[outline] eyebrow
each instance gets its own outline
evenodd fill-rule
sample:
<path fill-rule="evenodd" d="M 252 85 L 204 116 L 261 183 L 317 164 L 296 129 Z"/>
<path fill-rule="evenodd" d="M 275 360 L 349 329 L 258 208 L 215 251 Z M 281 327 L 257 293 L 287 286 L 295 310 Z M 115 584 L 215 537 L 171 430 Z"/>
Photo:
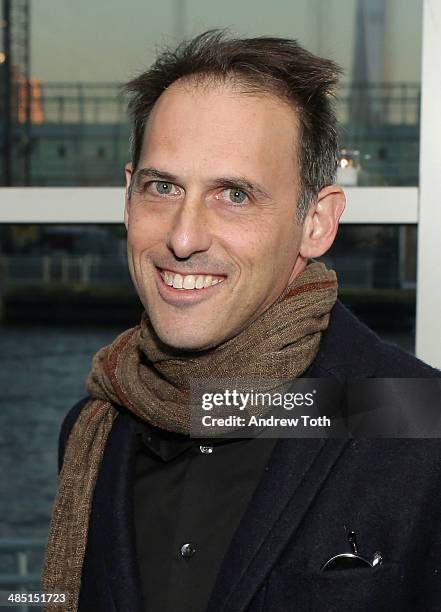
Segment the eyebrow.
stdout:
<path fill-rule="evenodd" d="M 178 180 L 177 177 L 165 171 L 153 168 L 141 168 L 136 170 L 134 174 L 134 178 L 138 178 L 138 176 L 144 176 L 150 178 L 154 178 L 161 179 L 167 182 L 175 182 Z"/>
<path fill-rule="evenodd" d="M 228 188 L 232 189 L 237 188 L 253 194 L 258 198 L 270 200 L 272 198 L 263 187 L 256 183 L 249 180 L 242 176 L 223 176 L 207 181 L 211 188 L 220 187 Z M 139 175 L 149 178 L 154 178 L 168 182 L 179 184 L 180 182 L 178 177 L 166 171 L 159 169 L 150 167 L 146 167 L 135 170 L 134 178 L 137 179 Z"/>

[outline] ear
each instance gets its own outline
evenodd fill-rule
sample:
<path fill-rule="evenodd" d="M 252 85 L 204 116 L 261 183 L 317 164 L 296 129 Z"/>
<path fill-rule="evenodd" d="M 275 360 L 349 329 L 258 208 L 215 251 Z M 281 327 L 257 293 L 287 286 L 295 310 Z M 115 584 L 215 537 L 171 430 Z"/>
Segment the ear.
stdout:
<path fill-rule="evenodd" d="M 345 208 L 346 200 L 344 193 L 340 187 L 336 185 L 332 185 L 324 188 L 318 194 L 316 203 L 312 205 L 305 219 L 303 226 L 302 239 L 300 247 L 300 255 L 306 259 L 315 258 L 319 257 L 328 251 L 333 243 L 337 233 L 340 218 Z"/>
<path fill-rule="evenodd" d="M 124 217 L 124 221 L 127 231 L 128 227 L 129 217 L 130 197 L 129 192 L 132 178 L 133 174 L 133 166 L 131 162 L 126 164 L 125 169 L 126 186 L 125 193 L 125 202 Z"/>

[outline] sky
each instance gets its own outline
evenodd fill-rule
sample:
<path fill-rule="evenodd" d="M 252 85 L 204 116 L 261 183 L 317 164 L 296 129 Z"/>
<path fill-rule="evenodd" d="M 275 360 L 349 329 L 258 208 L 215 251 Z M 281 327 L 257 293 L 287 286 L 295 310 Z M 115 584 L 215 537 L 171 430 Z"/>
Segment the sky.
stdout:
<path fill-rule="evenodd" d="M 354 43 L 354 28 L 357 0 L 224 0 L 220 2 L 216 0 L 124 0 L 31 0 L 31 42 L 32 74 L 45 82 L 124 82 L 150 65 L 157 50 L 168 44 L 173 45 L 184 36 L 190 36 L 212 27 L 229 27 L 234 32 L 244 35 L 277 35 L 296 38 L 311 51 L 331 58 L 340 63 L 345 71 L 344 81 L 350 81 Z M 420 79 L 422 0 L 386 0 L 384 80 L 416 82 Z"/>

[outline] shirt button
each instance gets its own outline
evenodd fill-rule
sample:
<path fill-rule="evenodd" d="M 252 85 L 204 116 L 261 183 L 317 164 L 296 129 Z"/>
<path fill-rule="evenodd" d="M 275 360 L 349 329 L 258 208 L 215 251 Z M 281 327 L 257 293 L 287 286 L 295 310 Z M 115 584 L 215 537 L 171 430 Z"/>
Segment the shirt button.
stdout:
<path fill-rule="evenodd" d="M 200 448 L 200 452 L 204 454 L 209 454 L 213 453 L 213 447 L 211 446 L 204 446 L 202 445 L 198 448 Z"/>
<path fill-rule="evenodd" d="M 183 558 L 189 558 L 193 556 L 196 551 L 195 547 L 190 543 L 186 543 L 181 546 L 180 553 Z"/>

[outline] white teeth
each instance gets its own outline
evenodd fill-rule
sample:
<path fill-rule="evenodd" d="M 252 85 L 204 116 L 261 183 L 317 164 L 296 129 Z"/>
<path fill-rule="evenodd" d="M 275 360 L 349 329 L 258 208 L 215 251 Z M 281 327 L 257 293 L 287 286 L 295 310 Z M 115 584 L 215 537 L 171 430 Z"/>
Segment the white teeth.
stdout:
<path fill-rule="evenodd" d="M 177 289 L 188 290 L 207 288 L 223 282 L 225 278 L 214 277 L 211 275 L 182 275 L 177 273 L 173 273 L 162 269 L 160 273 L 166 285 L 172 286 Z"/>
<path fill-rule="evenodd" d="M 179 274 L 175 274 L 173 278 L 173 284 L 172 282 L 173 287 L 178 289 L 182 289 L 183 285 L 183 277 Z"/>
<path fill-rule="evenodd" d="M 183 285 L 182 285 L 184 289 L 194 289 L 195 287 L 195 277 L 192 275 L 187 275 L 189 276 L 185 276 L 183 281 Z"/>
<path fill-rule="evenodd" d="M 195 287 L 196 289 L 200 289 L 204 287 L 204 277 L 202 276 L 197 276 L 196 278 Z"/>

